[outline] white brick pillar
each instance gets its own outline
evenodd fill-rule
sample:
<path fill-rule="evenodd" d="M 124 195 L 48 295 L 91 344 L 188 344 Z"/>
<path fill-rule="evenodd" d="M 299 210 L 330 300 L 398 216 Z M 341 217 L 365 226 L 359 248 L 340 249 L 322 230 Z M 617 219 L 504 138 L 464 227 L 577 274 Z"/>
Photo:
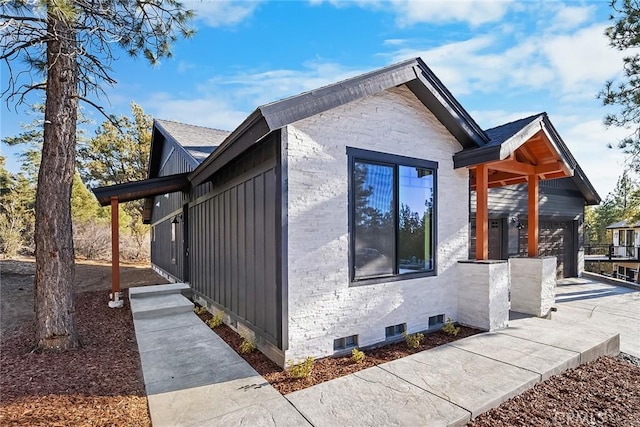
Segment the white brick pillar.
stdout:
<path fill-rule="evenodd" d="M 511 310 L 522 313 L 529 314 L 541 317 L 548 314 L 555 301 L 556 271 L 557 261 L 555 256 L 545 256 L 547 257 L 529 258 L 509 258 L 511 277 Z"/>
<path fill-rule="evenodd" d="M 484 330 L 491 331 L 507 327 L 509 318 L 509 262 L 501 260 L 481 260 L 477 261 L 459 261 L 460 282 L 458 289 L 458 321 L 462 324 Z"/>

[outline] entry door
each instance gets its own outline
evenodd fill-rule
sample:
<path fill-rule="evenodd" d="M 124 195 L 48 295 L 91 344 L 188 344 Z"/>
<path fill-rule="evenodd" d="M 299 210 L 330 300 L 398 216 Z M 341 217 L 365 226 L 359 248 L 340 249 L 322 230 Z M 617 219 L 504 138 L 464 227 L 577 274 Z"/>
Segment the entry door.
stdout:
<path fill-rule="evenodd" d="M 502 219 L 491 219 L 488 226 L 489 230 L 489 240 L 488 245 L 489 259 L 497 260 L 502 259 L 506 259 L 505 255 L 507 252 L 504 246 L 504 227 Z"/>
<path fill-rule="evenodd" d="M 576 244 L 577 230 L 574 230 L 574 221 L 569 220 L 567 221 L 539 221 L 539 256 L 556 256 L 557 260 L 557 278 L 573 277 L 577 275 L 576 269 L 577 265 L 576 252 L 577 254 Z M 528 237 L 526 222 L 523 222 L 524 227 L 520 231 L 520 253 L 526 257 Z"/>

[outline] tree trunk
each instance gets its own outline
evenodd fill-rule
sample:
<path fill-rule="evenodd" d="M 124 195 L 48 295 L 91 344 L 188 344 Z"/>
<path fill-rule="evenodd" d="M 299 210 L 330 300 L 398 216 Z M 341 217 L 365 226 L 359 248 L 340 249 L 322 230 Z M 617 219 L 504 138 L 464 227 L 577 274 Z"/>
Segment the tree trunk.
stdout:
<path fill-rule="evenodd" d="M 75 326 L 74 303 L 74 255 L 71 216 L 71 192 L 75 168 L 77 104 L 77 65 L 75 53 L 75 31 L 70 23 L 56 11 L 48 10 L 48 30 L 51 38 L 47 43 L 47 75 L 44 136 L 36 196 L 35 242 L 36 250 L 35 306 L 36 320 L 36 340 L 38 349 L 46 351 L 59 351 L 79 347 L 79 341 Z"/>

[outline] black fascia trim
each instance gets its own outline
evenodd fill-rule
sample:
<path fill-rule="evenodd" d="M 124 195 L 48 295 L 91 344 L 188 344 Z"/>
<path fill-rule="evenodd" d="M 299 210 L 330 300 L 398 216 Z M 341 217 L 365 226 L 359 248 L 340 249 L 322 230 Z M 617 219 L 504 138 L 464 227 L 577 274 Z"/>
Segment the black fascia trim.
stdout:
<path fill-rule="evenodd" d="M 349 252 L 348 256 L 349 264 L 348 274 L 350 287 L 394 282 L 425 277 L 433 277 L 438 275 L 438 226 L 438 162 L 434 161 L 384 153 L 351 147 L 346 147 L 348 167 L 348 218 Z M 352 186 L 352 179 L 354 168 L 354 164 L 356 160 L 372 161 L 397 166 L 403 166 L 420 167 L 434 170 L 434 176 L 433 189 L 435 201 L 433 209 L 433 269 L 429 271 L 421 271 L 414 273 L 406 273 L 355 279 L 354 275 L 355 255 L 355 242 L 353 238 L 354 232 L 354 218 L 355 196 Z M 397 249 L 397 232 L 394 248 L 394 254 Z M 398 180 L 394 173 L 394 186 Z M 397 259 L 394 262 L 397 267 Z M 393 212 L 396 217 L 397 212 Z"/>
<path fill-rule="evenodd" d="M 480 164 L 500 160 L 500 154 L 501 148 L 500 144 L 495 146 L 485 146 L 480 148 L 468 149 L 455 153 L 453 157 L 454 169 L 458 169 L 464 167 L 474 166 Z"/>

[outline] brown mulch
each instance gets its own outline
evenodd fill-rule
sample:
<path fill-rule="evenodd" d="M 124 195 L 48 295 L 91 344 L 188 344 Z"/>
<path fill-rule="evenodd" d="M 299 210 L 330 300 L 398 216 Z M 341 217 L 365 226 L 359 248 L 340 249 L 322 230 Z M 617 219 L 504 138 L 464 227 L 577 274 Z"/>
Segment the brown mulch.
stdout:
<path fill-rule="evenodd" d="M 31 320 L 13 335 L 3 338 L 0 359 L 0 426 L 150 426 L 150 421 L 140 363 L 130 310 L 126 299 L 124 309 L 108 309 L 108 294 L 103 291 L 76 294 L 76 323 L 82 344 L 82 349 L 59 353 L 32 353 L 34 326 Z"/>
<path fill-rule="evenodd" d="M 595 361 L 566 371 L 562 374 L 537 384 L 531 389 L 493 409 L 480 415 L 467 425 L 475 427 L 516 426 L 640 426 L 640 367 L 627 361 L 624 356 L 618 358 L 603 356 Z"/>
<path fill-rule="evenodd" d="M 353 362 L 350 355 L 339 357 L 328 357 L 315 360 L 311 374 L 306 378 L 292 378 L 277 365 L 257 350 L 247 354 L 240 353 L 240 348 L 243 338 L 233 330 L 224 324 L 213 329 L 223 340 L 239 354 L 261 375 L 276 389 L 283 395 L 306 388 L 368 368 L 438 346 L 452 342 L 482 332 L 475 329 L 461 326 L 457 336 L 449 335 L 442 331 L 438 331 L 426 334 L 419 347 L 412 349 L 408 348 L 404 340 L 396 343 L 369 350 L 363 350 L 366 356 L 365 360 L 360 363 Z M 198 316 L 204 321 L 213 317 L 209 312 Z"/>

